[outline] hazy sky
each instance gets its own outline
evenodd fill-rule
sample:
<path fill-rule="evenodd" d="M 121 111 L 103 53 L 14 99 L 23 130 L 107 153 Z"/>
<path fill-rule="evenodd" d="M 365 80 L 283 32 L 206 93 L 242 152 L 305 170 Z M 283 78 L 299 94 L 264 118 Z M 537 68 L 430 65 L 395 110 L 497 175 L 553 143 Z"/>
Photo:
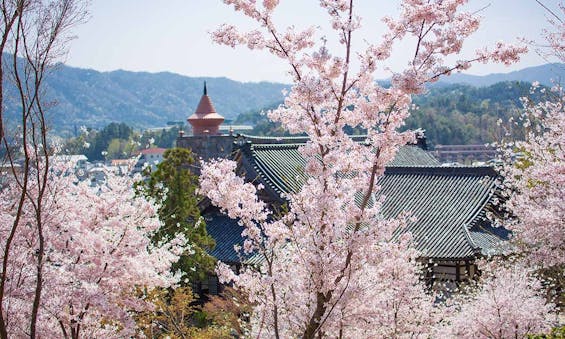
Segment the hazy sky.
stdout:
<path fill-rule="evenodd" d="M 251 28 L 249 21 L 218 0 L 92 0 L 90 22 L 76 28 L 77 39 L 72 42 L 65 64 L 102 71 L 123 70 L 156 72 L 167 71 L 190 76 L 222 76 L 241 81 L 275 81 L 288 82 L 286 65 L 266 52 L 248 51 L 242 47 L 234 49 L 213 44 L 208 34 L 224 22 Z M 471 11 L 483 9 L 480 13 L 483 19 L 481 28 L 465 46 L 464 51 L 471 53 L 481 46 L 492 46 L 497 40 L 514 41 L 519 37 L 540 41 L 543 27 L 547 27 L 547 12 L 534 0 L 471 0 L 467 8 Z M 327 16 L 325 12 L 317 9 L 315 0 L 281 0 L 280 12 L 275 18 L 277 22 L 294 25 L 299 28 L 311 25 L 319 26 L 322 31 L 319 36 L 327 35 L 332 47 L 331 33 L 325 23 Z M 383 25 L 380 18 L 385 15 L 394 15 L 398 10 L 398 0 L 360 0 L 355 3 L 363 18 L 361 35 L 355 38 L 354 42 L 358 48 L 364 47 L 364 41 L 377 42 L 383 32 Z M 508 71 L 545 63 L 544 59 L 535 52 L 531 52 L 518 64 L 508 68 L 500 65 L 479 65 L 469 70 L 470 74 L 483 74 Z M 407 61 L 402 57 L 409 48 L 408 44 L 396 48 L 393 60 L 386 65 L 393 69 L 402 67 Z M 542 0 L 545 5 L 558 12 L 558 0 Z M 386 77 L 387 73 L 381 72 L 378 77 Z"/>

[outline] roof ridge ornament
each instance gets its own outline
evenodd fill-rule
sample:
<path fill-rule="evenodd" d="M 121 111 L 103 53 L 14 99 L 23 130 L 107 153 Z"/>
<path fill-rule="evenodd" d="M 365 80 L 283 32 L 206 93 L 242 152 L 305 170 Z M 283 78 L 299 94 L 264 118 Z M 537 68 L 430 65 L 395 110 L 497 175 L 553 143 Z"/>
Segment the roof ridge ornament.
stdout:
<path fill-rule="evenodd" d="M 206 97 L 207 93 L 207 88 L 206 81 L 204 81 L 204 84 L 203 95 L 205 95 Z"/>

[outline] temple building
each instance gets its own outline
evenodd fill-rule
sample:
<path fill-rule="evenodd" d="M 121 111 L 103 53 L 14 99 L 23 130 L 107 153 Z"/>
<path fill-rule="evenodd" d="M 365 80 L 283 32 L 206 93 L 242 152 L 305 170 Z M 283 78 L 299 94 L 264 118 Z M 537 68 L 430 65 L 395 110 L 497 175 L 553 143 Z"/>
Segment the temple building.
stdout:
<path fill-rule="evenodd" d="M 217 113 L 211 99 L 207 93 L 206 83 L 204 83 L 204 89 L 203 94 L 195 111 L 187 120 L 192 129 L 192 135 L 186 137 L 182 131 L 177 141 L 177 147 L 186 148 L 190 149 L 200 158 L 206 160 L 214 158 L 225 158 L 230 156 L 233 147 L 234 137 L 231 132 L 226 135 L 220 134 L 220 126 L 224 121 L 224 117 Z"/>
<path fill-rule="evenodd" d="M 420 260 L 429 267 L 426 273 L 427 282 L 431 285 L 438 281 L 462 282 L 476 275 L 475 259 L 500 253 L 502 244 L 508 239 L 509 233 L 506 229 L 493 226 L 487 216 L 490 211 L 496 213 L 498 207 L 495 203 L 498 199 L 497 183 L 498 175 L 492 167 L 445 167 L 427 150 L 425 139 L 419 139 L 418 144 L 405 146 L 400 149 L 395 158 L 387 167 L 384 176 L 380 179 L 381 193 L 387 197 L 382 207 L 383 218 L 393 218 L 404 212 L 410 212 L 417 220 L 409 224 L 408 230 L 412 235 L 416 249 L 421 253 Z M 298 192 L 307 178 L 303 171 L 305 160 L 297 149 L 309 140 L 304 137 L 275 138 L 228 134 L 224 135 L 214 134 L 217 126 L 206 125 L 205 131 L 201 127 L 209 113 L 217 125 L 221 123 L 205 90 L 196 112 L 188 121 L 193 127 L 194 135 L 180 135 L 177 141 L 178 147 L 187 147 L 203 159 L 218 158 L 229 158 L 238 162 L 238 171 L 247 181 L 264 185 L 260 198 L 272 206 L 279 206 L 285 203 L 284 193 Z M 241 226 L 206 201 L 201 205 L 208 232 L 216 241 L 216 248 L 210 253 L 218 259 L 235 267 L 256 262 L 262 259 L 255 255 L 243 257 L 234 250 L 234 245 L 242 246 Z M 364 137 L 353 137 L 362 142 Z"/>

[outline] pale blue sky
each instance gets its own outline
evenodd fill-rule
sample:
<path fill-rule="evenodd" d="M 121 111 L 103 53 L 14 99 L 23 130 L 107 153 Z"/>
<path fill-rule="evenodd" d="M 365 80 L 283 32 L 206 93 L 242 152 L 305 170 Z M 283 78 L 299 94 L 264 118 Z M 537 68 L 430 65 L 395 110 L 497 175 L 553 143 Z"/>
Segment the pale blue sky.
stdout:
<path fill-rule="evenodd" d="M 241 81 L 275 81 L 288 82 L 286 65 L 265 52 L 248 51 L 242 47 L 234 49 L 213 44 L 208 33 L 224 22 L 249 27 L 250 22 L 218 0 L 93 0 L 89 22 L 75 29 L 77 39 L 72 42 L 66 63 L 72 66 L 107 71 L 118 69 L 155 72 L 168 71 L 190 76 L 222 76 Z M 474 11 L 487 6 L 481 13 L 483 20 L 482 27 L 465 46 L 465 51 L 471 53 L 481 46 L 490 45 L 499 40 L 514 41 L 517 36 L 540 41 L 542 28 L 547 27 L 547 12 L 533 0 L 471 0 L 468 9 Z M 363 17 L 363 30 L 355 42 L 357 47 L 363 47 L 363 40 L 378 41 L 382 33 L 383 24 L 379 20 L 384 15 L 394 15 L 398 8 L 398 0 L 359 0 L 356 5 Z M 326 14 L 316 8 L 316 0 L 281 0 L 280 13 L 276 16 L 277 21 L 302 27 L 316 25 L 329 35 L 325 22 Z M 504 72 L 544 63 L 545 59 L 531 51 L 520 63 L 509 68 L 499 65 L 479 65 L 469 70 L 470 74 L 485 74 L 495 72 Z M 405 62 L 402 52 L 409 48 L 407 44 L 396 49 L 395 58 L 386 65 L 394 69 L 400 69 Z M 543 0 L 547 6 L 558 12 L 558 0 Z M 386 73 L 382 72 L 376 76 L 387 77 Z"/>

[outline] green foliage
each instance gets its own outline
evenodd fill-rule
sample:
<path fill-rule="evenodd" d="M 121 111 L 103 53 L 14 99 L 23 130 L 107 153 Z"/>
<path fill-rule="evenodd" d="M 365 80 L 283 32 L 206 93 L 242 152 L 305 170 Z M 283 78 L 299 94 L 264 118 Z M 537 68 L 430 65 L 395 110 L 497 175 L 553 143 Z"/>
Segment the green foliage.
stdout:
<path fill-rule="evenodd" d="M 426 94 L 414 97 L 414 103 L 417 107 L 412 113 L 406 124 L 406 128 L 410 129 L 423 128 L 426 132 L 427 139 L 431 145 L 444 144 L 483 144 L 498 141 L 503 137 L 506 131 L 497 121 L 507 122 L 511 118 L 515 118 L 522 112 L 522 106 L 520 102 L 520 97 L 529 95 L 530 84 L 515 82 L 501 82 L 487 87 L 475 87 L 464 85 L 454 85 L 431 88 Z"/>
<path fill-rule="evenodd" d="M 174 147 L 177 138 L 182 127 L 174 126 L 170 128 L 163 128 L 162 130 L 154 131 L 145 131 L 140 137 L 140 145 L 149 145 L 152 138 L 153 141 L 152 144 L 158 147 L 165 148 L 169 148 Z M 186 128 L 183 129 L 186 130 Z"/>
<path fill-rule="evenodd" d="M 152 146 L 167 148 L 173 147 L 182 127 L 176 126 L 159 130 L 152 130 L 146 131 L 141 134 L 135 132 L 133 128 L 123 123 L 111 123 L 100 130 L 86 129 L 78 136 L 65 140 L 62 151 L 63 154 L 85 154 L 90 161 L 118 159 L 130 158 L 135 152 L 147 147 Z"/>
<path fill-rule="evenodd" d="M 91 129 L 88 129 L 79 135 L 75 137 L 64 140 L 64 143 L 62 149 L 62 153 L 67 155 L 80 154 L 85 154 L 87 149 L 90 147 L 90 143 L 94 140 L 94 137 L 96 132 Z"/>
<path fill-rule="evenodd" d="M 530 339 L 564 339 L 565 337 L 565 326 L 559 326 L 561 327 L 556 327 L 552 329 L 552 331 L 548 334 L 543 334 L 531 335 L 527 337 Z"/>
<path fill-rule="evenodd" d="M 106 150 L 106 159 L 122 159 L 131 157 L 132 153 L 136 148 L 135 142 L 131 139 L 123 139 L 115 138 L 110 140 L 110 142 Z"/>
<path fill-rule="evenodd" d="M 136 135 L 131 127 L 123 123 L 110 123 L 101 130 L 97 131 L 92 129 L 86 129 L 78 136 L 66 140 L 62 150 L 63 154 L 85 154 L 90 161 L 108 160 L 113 159 L 126 158 L 130 157 L 137 148 Z"/>
<path fill-rule="evenodd" d="M 89 133 L 86 141 L 89 143 L 89 147 L 84 149 L 84 153 L 90 161 L 105 160 L 108 152 L 108 148 L 113 140 L 117 139 L 114 143 L 113 155 L 120 158 L 124 158 L 124 155 L 118 155 L 128 147 L 127 144 L 131 144 L 131 149 L 133 149 L 133 143 L 131 140 L 134 134 L 133 129 L 124 123 L 111 123 L 96 133 Z"/>
<path fill-rule="evenodd" d="M 474 87 L 466 85 L 457 85 L 437 86 L 429 89 L 427 93 L 414 97 L 414 103 L 417 108 L 411 112 L 411 116 L 406 120 L 406 129 L 424 129 L 429 145 L 446 144 L 484 144 L 499 141 L 506 132 L 503 126 L 499 125 L 498 120 L 507 121 L 512 117 L 516 118 L 523 110 L 519 99 L 523 96 L 530 96 L 529 90 L 530 85 L 526 83 L 512 82 L 502 82 L 486 87 Z M 286 136 L 285 132 L 281 129 L 280 125 L 269 121 L 266 115 L 259 113 L 279 106 L 273 105 L 260 111 L 246 112 L 237 118 L 236 123 L 251 123 L 255 126 L 252 133 L 256 135 L 275 136 Z M 346 131 L 350 133 L 364 133 L 359 128 Z M 519 136 L 520 131 L 514 130 L 515 136 Z"/>
<path fill-rule="evenodd" d="M 208 273 L 212 271 L 216 260 L 206 252 L 215 246 L 214 240 L 207 234 L 206 227 L 198 207 L 198 198 L 195 191 L 197 187 L 197 176 L 192 173 L 191 168 L 195 162 L 192 152 L 186 149 L 174 148 L 164 152 L 164 159 L 152 173 L 150 167 L 146 168 L 144 174 L 146 179 L 137 183 L 136 188 L 137 193 L 155 200 L 158 206 L 158 215 L 164 226 L 154 234 L 153 239 L 156 243 L 163 241 L 169 241 L 174 238 L 176 234 L 181 233 L 188 239 L 190 244 L 174 268 L 183 271 L 191 281 L 205 279 Z"/>
<path fill-rule="evenodd" d="M 521 170 L 525 170 L 535 164 L 532 160 L 532 156 L 531 152 L 528 152 L 524 147 L 520 147 L 518 148 L 514 148 L 514 153 L 521 155 L 516 158 L 516 160 L 514 166 Z"/>
<path fill-rule="evenodd" d="M 207 327 L 219 326 L 221 328 L 225 328 L 230 329 L 230 333 L 235 334 L 239 337 L 244 337 L 247 330 L 246 327 L 248 324 L 247 319 L 252 311 L 250 304 L 248 302 L 248 298 L 244 296 L 241 292 L 230 287 L 226 287 L 220 295 L 212 295 L 207 303 L 204 304 L 202 310 Z"/>
<path fill-rule="evenodd" d="M 196 300 L 190 288 L 186 287 L 179 287 L 172 290 L 163 289 L 143 290 L 138 291 L 138 294 L 155 307 L 151 310 L 145 311 L 137 313 L 135 318 L 139 330 L 144 337 L 151 338 L 192 338 L 209 339 L 231 338 L 229 328 L 212 323 L 206 326 L 197 326 L 195 323 L 195 317 L 202 313 L 195 304 Z"/>

